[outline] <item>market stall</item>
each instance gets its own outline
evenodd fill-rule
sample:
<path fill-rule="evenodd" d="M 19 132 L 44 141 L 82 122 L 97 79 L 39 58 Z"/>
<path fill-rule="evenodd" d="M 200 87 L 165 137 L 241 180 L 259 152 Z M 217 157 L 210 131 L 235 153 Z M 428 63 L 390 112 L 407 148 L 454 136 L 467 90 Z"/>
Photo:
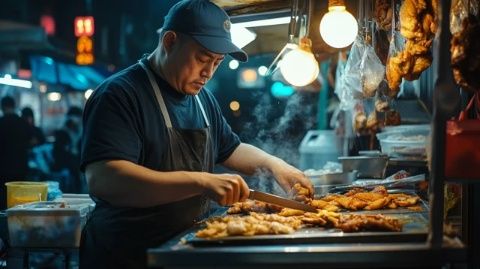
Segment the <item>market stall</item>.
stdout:
<path fill-rule="evenodd" d="M 371 66 L 360 66 L 349 73 L 359 71 L 360 98 L 349 99 L 354 100 L 372 98 L 375 105 L 372 112 L 366 114 L 365 105 L 352 108 L 355 131 L 375 136 L 380 140 L 382 152 L 365 152 L 359 157 L 343 157 L 348 161 L 364 161 L 364 163 L 347 169 L 343 162 L 344 181 L 325 184 L 325 174 L 315 174 L 315 169 L 310 176 L 319 182 L 313 194 L 299 189 L 296 196 L 289 197 L 318 208 L 316 214 L 250 201 L 217 211 L 211 216 L 163 245 L 148 250 L 148 262 L 151 267 L 174 268 L 266 268 L 290 268 L 294 266 L 313 268 L 378 267 L 439 268 L 445 266 L 479 266 L 479 232 L 474 228 L 479 226 L 478 204 L 479 194 L 478 173 L 462 174 L 460 170 L 468 168 L 455 159 L 445 145 L 451 143 L 446 122 L 457 115 L 467 95 L 458 88 L 457 84 L 470 90 L 470 97 L 479 88 L 473 86 L 478 79 L 468 78 L 467 70 L 455 67 L 452 77 L 450 46 L 451 35 L 449 18 L 457 19 L 459 8 L 471 14 L 477 12 L 467 1 L 375 1 L 376 6 L 384 9 L 377 12 L 377 27 L 392 31 L 390 46 L 386 47 L 383 70 L 387 83 L 377 83 L 369 88 L 364 83 L 366 69 L 371 70 Z M 424 76 L 431 88 L 432 93 L 424 93 L 420 96 L 432 96 L 433 115 L 430 124 L 423 127 L 400 125 L 395 133 L 386 131 L 385 125 L 398 125 L 401 121 L 394 102 L 405 80 L 415 80 L 431 65 L 429 74 Z M 368 167 L 382 159 L 386 160 L 379 174 L 370 174 Z M 399 167 L 426 172 L 422 174 L 398 173 Z M 457 164 L 454 177 L 448 175 L 448 161 Z M 345 179 L 347 173 L 353 170 L 364 174 L 358 178 Z M 478 149 L 473 149 L 470 155 L 472 163 L 478 162 Z M 477 125 L 470 129 L 472 142 L 479 135 Z M 479 40 L 471 37 L 470 41 L 464 42 L 461 46 L 474 46 Z M 358 45 L 354 43 L 350 56 L 354 55 Z M 413 189 L 404 187 L 413 183 Z M 430 91 L 426 86 L 420 91 Z M 397 31 L 394 24 L 401 24 Z"/>

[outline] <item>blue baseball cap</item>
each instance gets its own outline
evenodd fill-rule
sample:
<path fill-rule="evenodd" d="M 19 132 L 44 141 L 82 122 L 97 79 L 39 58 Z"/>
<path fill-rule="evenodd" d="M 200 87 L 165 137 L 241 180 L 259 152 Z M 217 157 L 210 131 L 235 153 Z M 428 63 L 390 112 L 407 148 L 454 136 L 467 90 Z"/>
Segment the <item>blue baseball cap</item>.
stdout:
<path fill-rule="evenodd" d="M 233 44 L 230 31 L 231 23 L 228 15 L 224 10 L 208 0 L 182 0 L 173 6 L 165 17 L 163 26 L 156 32 L 166 31 L 170 30 L 189 35 L 202 46 L 214 53 L 231 55 L 235 59 L 244 62 L 248 61 L 248 54 Z"/>

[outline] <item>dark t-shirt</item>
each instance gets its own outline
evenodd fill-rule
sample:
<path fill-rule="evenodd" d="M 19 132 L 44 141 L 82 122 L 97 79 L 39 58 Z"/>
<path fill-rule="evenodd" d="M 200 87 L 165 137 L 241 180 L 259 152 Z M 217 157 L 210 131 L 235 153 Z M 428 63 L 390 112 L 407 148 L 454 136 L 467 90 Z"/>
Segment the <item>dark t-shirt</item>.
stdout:
<path fill-rule="evenodd" d="M 97 88 L 87 102 L 84 113 L 84 127 L 81 160 L 81 170 L 85 170 L 86 165 L 101 160 L 117 159 L 130 161 L 155 170 L 163 170 L 160 161 L 167 147 L 168 140 L 166 127 L 156 99 L 145 70 L 137 63 L 107 79 Z M 205 109 L 206 114 L 211 126 L 211 133 L 213 141 L 215 163 L 220 163 L 226 160 L 241 142 L 238 137 L 232 130 L 222 115 L 221 110 L 213 95 L 206 89 L 202 89 L 199 94 L 199 98 Z M 165 81 L 157 75 L 155 75 L 158 84 L 161 91 L 174 128 L 189 129 L 202 128 L 206 127 L 200 108 L 194 97 L 182 94 L 176 91 Z M 148 62 L 143 58 L 145 65 L 149 66 Z"/>

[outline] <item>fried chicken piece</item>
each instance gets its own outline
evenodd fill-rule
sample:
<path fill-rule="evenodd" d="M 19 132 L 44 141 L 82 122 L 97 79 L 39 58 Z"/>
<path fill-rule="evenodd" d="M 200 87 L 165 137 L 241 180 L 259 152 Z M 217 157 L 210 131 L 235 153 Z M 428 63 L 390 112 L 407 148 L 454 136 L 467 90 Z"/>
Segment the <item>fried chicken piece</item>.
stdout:
<path fill-rule="evenodd" d="M 300 183 L 296 183 L 292 188 L 291 192 L 291 196 L 293 196 L 293 199 L 297 201 L 303 202 L 307 202 L 307 203 L 312 199 L 313 199 L 314 194 L 310 191 L 310 189 L 303 187 Z"/>
<path fill-rule="evenodd" d="M 412 59 L 412 55 L 407 51 L 405 50 L 398 53 L 394 56 L 389 58 L 387 62 L 386 72 L 386 76 L 388 84 L 390 91 L 387 92 L 387 95 L 393 98 L 398 94 L 399 88 L 401 81 L 402 77 L 410 72 L 413 66 Z"/>
<path fill-rule="evenodd" d="M 405 0 L 401 6 L 399 14 L 400 18 L 400 24 L 401 28 L 400 31 L 403 36 L 408 39 L 413 39 L 418 37 L 422 34 L 419 30 L 420 26 L 418 19 L 420 13 L 423 9 L 418 9 L 418 6 L 420 6 L 420 2 L 417 7 L 416 1 L 412 0 Z"/>
<path fill-rule="evenodd" d="M 426 54 L 429 52 L 433 39 L 429 39 L 431 40 L 421 40 L 419 41 L 407 40 L 405 44 L 405 50 L 406 50 L 412 55 L 419 55 Z"/>
<path fill-rule="evenodd" d="M 359 112 L 355 115 L 354 128 L 357 132 L 359 132 L 363 131 L 366 127 L 367 122 L 367 118 L 364 112 Z"/>
<path fill-rule="evenodd" d="M 381 198 L 369 203 L 364 209 L 367 210 L 375 210 L 383 208 L 391 201 L 391 197 L 390 199 L 388 196 L 386 197 Z"/>
<path fill-rule="evenodd" d="M 303 215 L 305 212 L 301 210 L 292 209 L 288 208 L 283 208 L 281 212 L 278 213 L 278 215 L 286 217 L 292 216 L 296 216 Z"/>
<path fill-rule="evenodd" d="M 413 70 L 409 74 L 405 75 L 405 79 L 409 80 L 410 81 L 418 79 L 421 73 L 425 70 L 430 66 L 432 62 L 432 57 L 428 54 L 424 54 L 420 56 L 418 55 L 414 57 L 415 60 Z"/>
<path fill-rule="evenodd" d="M 352 196 L 358 193 L 366 192 L 366 190 L 362 188 L 354 187 L 344 194 L 344 196 Z"/>
<path fill-rule="evenodd" d="M 389 0 L 376 0 L 375 3 L 375 19 L 380 29 L 387 30 L 385 31 L 390 31 L 392 20 L 393 11 Z"/>
<path fill-rule="evenodd" d="M 318 209 L 323 209 L 329 211 L 335 212 L 339 211 L 339 208 L 337 206 L 333 205 L 328 202 L 324 200 L 312 200 L 309 204 Z"/>
<path fill-rule="evenodd" d="M 454 78 L 457 84 L 464 89 L 474 92 L 480 89 L 480 80 L 478 74 L 480 74 L 480 54 L 477 52 L 480 51 L 480 20 L 474 15 L 471 14 L 462 21 L 462 30 L 457 33 L 453 34 L 451 41 L 451 62 Z"/>
<path fill-rule="evenodd" d="M 394 202 L 399 206 L 402 207 L 407 207 L 415 205 L 419 202 L 419 197 L 411 196 L 406 196 L 404 197 L 398 197 L 394 198 Z"/>
<path fill-rule="evenodd" d="M 381 193 L 365 192 L 361 192 L 363 193 L 358 193 L 352 196 L 358 199 L 360 199 L 369 202 L 377 201 L 377 200 L 385 198 L 386 195 L 380 194 Z"/>
<path fill-rule="evenodd" d="M 402 230 L 403 224 L 397 219 L 387 217 L 383 215 L 359 215 L 349 214 L 340 216 L 339 224 L 335 227 L 340 229 L 345 232 L 355 232 L 368 230 L 383 231 L 393 231 L 398 232 Z"/>
<path fill-rule="evenodd" d="M 336 194 L 329 194 L 327 195 L 321 199 L 328 202 L 333 202 L 337 199 L 343 196 L 344 195 Z"/>
<path fill-rule="evenodd" d="M 354 197 L 341 197 L 335 200 L 343 207 L 347 209 L 354 210 L 358 210 L 362 209 L 368 205 L 369 204 L 365 201 Z"/>
<path fill-rule="evenodd" d="M 400 114 L 396 111 L 392 110 L 385 112 L 385 125 L 387 126 L 396 125 L 400 125 L 401 123 L 401 119 Z"/>
<path fill-rule="evenodd" d="M 383 196 L 387 196 L 388 194 L 388 192 L 386 188 L 385 187 L 380 185 L 381 186 L 377 186 L 370 192 L 375 193 L 382 194 Z"/>
<path fill-rule="evenodd" d="M 282 207 L 275 205 L 262 202 L 254 200 L 250 200 L 248 199 L 247 201 L 234 203 L 227 211 L 228 214 L 236 214 L 253 212 L 268 213 L 274 213 L 282 211 Z"/>

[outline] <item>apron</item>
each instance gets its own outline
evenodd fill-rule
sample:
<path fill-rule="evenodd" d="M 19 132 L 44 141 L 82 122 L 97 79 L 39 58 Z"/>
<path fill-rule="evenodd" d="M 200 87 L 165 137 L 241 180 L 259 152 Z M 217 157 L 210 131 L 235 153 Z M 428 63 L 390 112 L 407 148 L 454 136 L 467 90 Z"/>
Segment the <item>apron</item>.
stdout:
<path fill-rule="evenodd" d="M 147 248 L 156 247 L 174 236 L 190 227 L 206 212 L 208 199 L 203 195 L 193 197 L 180 201 L 148 208 L 117 208 L 104 202 L 98 203 L 87 223 L 82 233 L 80 252 L 80 268 L 146 268 L 146 254 Z M 212 172 L 214 166 L 213 145 L 210 133 L 210 125 L 202 104 L 198 96 L 194 97 L 199 106 L 205 122 L 206 128 L 198 129 L 179 129 L 173 127 L 161 92 L 152 72 L 143 62 L 139 60 L 139 63 L 146 73 L 153 89 L 168 132 L 168 149 L 165 153 L 159 171 L 199 171 Z"/>

